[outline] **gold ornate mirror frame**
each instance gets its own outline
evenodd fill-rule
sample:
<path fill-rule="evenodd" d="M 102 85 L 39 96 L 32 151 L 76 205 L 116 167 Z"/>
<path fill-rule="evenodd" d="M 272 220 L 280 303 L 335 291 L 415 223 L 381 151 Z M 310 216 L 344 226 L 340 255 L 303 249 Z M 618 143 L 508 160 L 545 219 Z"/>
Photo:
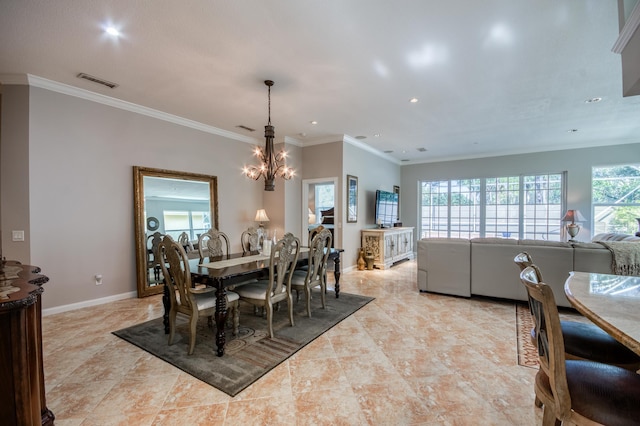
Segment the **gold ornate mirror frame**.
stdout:
<path fill-rule="evenodd" d="M 137 282 L 138 297 L 144 297 L 156 294 L 162 293 L 164 287 L 163 283 L 150 283 L 149 252 L 147 238 L 156 231 L 160 232 L 164 230 L 164 218 L 153 216 L 147 217 L 147 210 L 146 201 L 150 188 L 145 194 L 145 178 L 158 178 L 153 180 L 155 184 L 160 184 L 160 190 L 165 192 L 174 201 L 182 201 L 186 202 L 193 201 L 193 196 L 184 192 L 190 185 L 197 186 L 208 185 L 209 226 L 219 230 L 218 213 L 217 177 L 208 175 L 135 166 L 133 167 L 134 189 L 135 241 L 136 247 Z M 165 179 L 167 187 L 163 190 L 162 185 Z"/>

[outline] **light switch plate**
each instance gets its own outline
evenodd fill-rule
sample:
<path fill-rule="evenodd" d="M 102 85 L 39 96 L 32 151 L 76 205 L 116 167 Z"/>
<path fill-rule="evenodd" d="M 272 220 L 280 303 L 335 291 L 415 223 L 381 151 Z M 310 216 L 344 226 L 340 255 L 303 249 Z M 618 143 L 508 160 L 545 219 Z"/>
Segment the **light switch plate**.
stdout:
<path fill-rule="evenodd" d="M 16 230 L 12 231 L 12 241 L 16 242 L 17 241 L 24 241 L 24 232 L 23 230 L 15 231 Z"/>

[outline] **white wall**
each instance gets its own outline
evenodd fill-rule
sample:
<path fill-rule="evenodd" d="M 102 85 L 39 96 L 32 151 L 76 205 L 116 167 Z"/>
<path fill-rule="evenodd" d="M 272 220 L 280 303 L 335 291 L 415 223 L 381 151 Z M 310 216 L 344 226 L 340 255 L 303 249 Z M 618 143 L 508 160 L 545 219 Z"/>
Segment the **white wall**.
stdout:
<path fill-rule="evenodd" d="M 591 203 L 591 167 L 640 162 L 640 140 L 639 143 L 592 148 L 577 149 L 465 160 L 402 166 L 401 213 L 405 226 L 414 226 L 418 230 L 419 222 L 418 211 L 419 181 L 426 180 L 510 176 L 516 176 L 521 174 L 554 173 L 567 171 L 567 198 L 568 208 L 580 210 L 587 220 L 578 236 L 579 240 L 589 240 L 592 235 L 590 222 L 592 218 Z"/>

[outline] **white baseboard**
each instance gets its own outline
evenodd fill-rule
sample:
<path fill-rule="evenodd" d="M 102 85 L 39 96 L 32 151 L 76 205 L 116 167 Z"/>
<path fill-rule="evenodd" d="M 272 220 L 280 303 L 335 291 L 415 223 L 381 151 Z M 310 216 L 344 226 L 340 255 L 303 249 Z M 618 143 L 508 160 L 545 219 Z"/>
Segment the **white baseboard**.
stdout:
<path fill-rule="evenodd" d="M 87 307 L 95 306 L 120 300 L 128 299 L 137 297 L 137 291 L 132 292 L 124 293 L 116 295 L 95 299 L 85 301 L 61 306 L 45 309 L 44 308 L 41 315 L 46 316 L 61 313 Z"/>

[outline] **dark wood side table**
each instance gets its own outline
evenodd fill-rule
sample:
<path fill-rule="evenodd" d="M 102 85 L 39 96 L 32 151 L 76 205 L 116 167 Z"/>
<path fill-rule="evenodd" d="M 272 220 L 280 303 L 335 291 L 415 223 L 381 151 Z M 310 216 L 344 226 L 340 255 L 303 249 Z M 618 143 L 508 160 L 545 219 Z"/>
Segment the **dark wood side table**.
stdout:
<path fill-rule="evenodd" d="M 55 417 L 46 406 L 43 365 L 41 295 L 43 291 L 42 285 L 49 281 L 46 276 L 39 274 L 40 268 L 9 261 L 5 264 L 0 276 L 0 423 L 4 425 L 53 425 Z"/>

